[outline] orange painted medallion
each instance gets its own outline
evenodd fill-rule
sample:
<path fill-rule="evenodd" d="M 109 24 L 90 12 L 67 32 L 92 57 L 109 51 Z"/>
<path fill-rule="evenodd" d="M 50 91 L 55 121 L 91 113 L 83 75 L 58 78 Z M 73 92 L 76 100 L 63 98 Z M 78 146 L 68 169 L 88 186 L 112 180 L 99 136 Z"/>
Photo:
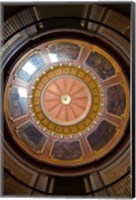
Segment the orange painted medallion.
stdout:
<path fill-rule="evenodd" d="M 45 87 L 42 94 L 41 99 L 42 108 L 47 118 L 48 118 L 55 123 L 62 125 L 71 125 L 79 122 L 85 118 L 89 111 L 91 107 L 91 95 L 90 90 L 89 90 L 87 85 L 81 80 L 75 77 L 71 76 L 61 76 L 56 79 L 51 80 Z"/>

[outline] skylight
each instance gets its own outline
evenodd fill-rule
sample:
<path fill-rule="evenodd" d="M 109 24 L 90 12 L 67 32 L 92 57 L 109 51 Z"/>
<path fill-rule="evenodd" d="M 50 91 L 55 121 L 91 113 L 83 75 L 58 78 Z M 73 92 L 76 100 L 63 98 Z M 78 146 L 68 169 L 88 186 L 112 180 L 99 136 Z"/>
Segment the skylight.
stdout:
<path fill-rule="evenodd" d="M 28 61 L 23 67 L 22 69 L 26 72 L 31 75 L 36 71 L 36 67 L 30 62 Z"/>
<path fill-rule="evenodd" d="M 18 93 L 20 97 L 27 98 L 27 89 L 23 88 L 19 87 L 21 88 L 18 88 Z"/>
<path fill-rule="evenodd" d="M 56 54 L 54 54 L 50 53 L 49 56 L 51 60 L 51 62 L 58 62 L 58 58 L 57 58 Z"/>

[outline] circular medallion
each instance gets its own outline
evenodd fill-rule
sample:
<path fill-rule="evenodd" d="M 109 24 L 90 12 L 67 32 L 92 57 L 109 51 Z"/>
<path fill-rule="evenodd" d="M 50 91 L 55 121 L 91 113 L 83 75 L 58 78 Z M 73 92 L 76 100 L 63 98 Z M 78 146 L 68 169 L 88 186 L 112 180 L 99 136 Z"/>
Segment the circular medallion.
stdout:
<path fill-rule="evenodd" d="M 77 66 L 67 66 L 65 63 L 61 66 L 56 66 L 52 69 L 47 70 L 46 73 L 42 74 L 34 86 L 34 88 L 32 91 L 32 112 L 34 113 L 35 117 L 43 127 L 47 129 L 50 133 L 54 133 L 66 135 L 69 134 L 77 134 L 81 131 L 85 130 L 86 128 L 91 126 L 91 125 L 97 117 L 101 107 L 101 92 L 99 87 L 97 81 L 93 79 L 92 75 L 82 68 L 78 70 Z"/>
<path fill-rule="evenodd" d="M 42 108 L 47 118 L 59 125 L 71 125 L 81 121 L 82 120 L 86 117 L 88 113 L 91 108 L 91 93 L 89 89 L 85 83 L 80 79 L 78 79 L 73 76 L 61 76 L 56 79 L 51 80 L 43 90 L 41 101 Z"/>

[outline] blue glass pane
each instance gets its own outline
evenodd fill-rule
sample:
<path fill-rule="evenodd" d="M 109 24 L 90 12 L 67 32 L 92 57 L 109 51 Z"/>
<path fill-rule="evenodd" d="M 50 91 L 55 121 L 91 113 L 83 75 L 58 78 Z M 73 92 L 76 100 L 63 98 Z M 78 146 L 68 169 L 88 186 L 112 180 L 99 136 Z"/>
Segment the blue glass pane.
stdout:
<path fill-rule="evenodd" d="M 17 87 L 19 88 L 15 87 L 11 87 L 9 94 L 8 103 L 8 108 L 10 116 L 14 119 L 15 119 L 24 115 L 27 114 L 27 90 L 25 88 Z"/>
<path fill-rule="evenodd" d="M 38 54 L 34 54 L 32 55 L 26 60 L 24 60 L 26 61 L 22 63 L 24 64 L 21 64 L 17 72 L 17 77 L 22 80 L 26 82 L 30 82 L 36 73 L 45 66 L 45 63 L 41 56 Z"/>

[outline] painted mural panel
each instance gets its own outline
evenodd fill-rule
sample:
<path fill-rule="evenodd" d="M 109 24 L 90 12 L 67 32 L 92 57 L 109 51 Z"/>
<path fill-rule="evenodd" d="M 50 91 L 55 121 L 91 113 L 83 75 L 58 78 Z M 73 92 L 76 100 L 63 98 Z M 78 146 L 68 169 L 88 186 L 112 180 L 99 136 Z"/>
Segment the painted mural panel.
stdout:
<path fill-rule="evenodd" d="M 108 142 L 112 139 L 116 132 L 116 127 L 112 124 L 105 120 L 103 120 L 94 132 L 91 133 L 87 138 L 88 142 L 92 149 L 97 151 L 99 150 L 108 144 Z"/>
<path fill-rule="evenodd" d="M 123 87 L 119 84 L 119 85 L 112 86 L 107 88 L 107 111 L 113 114 L 120 116 L 124 113 L 126 105 L 126 95 Z"/>
<path fill-rule="evenodd" d="M 102 55 L 97 52 L 91 52 L 88 57 L 86 61 L 86 64 L 92 68 L 103 80 L 108 78 L 114 75 L 115 74 L 115 70 L 111 63 Z"/>
<path fill-rule="evenodd" d="M 82 151 L 80 145 L 81 144 L 77 141 L 68 142 L 64 141 L 56 141 L 54 144 L 53 149 L 51 155 L 53 157 L 56 159 L 61 160 L 71 160 L 80 159 L 80 158 L 82 155 Z"/>
<path fill-rule="evenodd" d="M 76 60 L 78 57 L 81 47 L 77 44 L 75 44 L 67 42 L 63 42 L 61 43 L 57 43 L 53 45 L 52 44 L 49 48 L 49 52 L 50 52 L 49 56 L 52 62 L 62 61 L 65 60 L 63 61 L 68 60 Z"/>
<path fill-rule="evenodd" d="M 19 134 L 23 141 L 29 146 L 33 149 L 37 151 L 41 151 L 45 143 L 46 139 L 46 138 L 42 133 L 38 131 L 36 127 L 30 122 L 29 122 L 25 124 L 18 129 L 19 130 Z"/>

